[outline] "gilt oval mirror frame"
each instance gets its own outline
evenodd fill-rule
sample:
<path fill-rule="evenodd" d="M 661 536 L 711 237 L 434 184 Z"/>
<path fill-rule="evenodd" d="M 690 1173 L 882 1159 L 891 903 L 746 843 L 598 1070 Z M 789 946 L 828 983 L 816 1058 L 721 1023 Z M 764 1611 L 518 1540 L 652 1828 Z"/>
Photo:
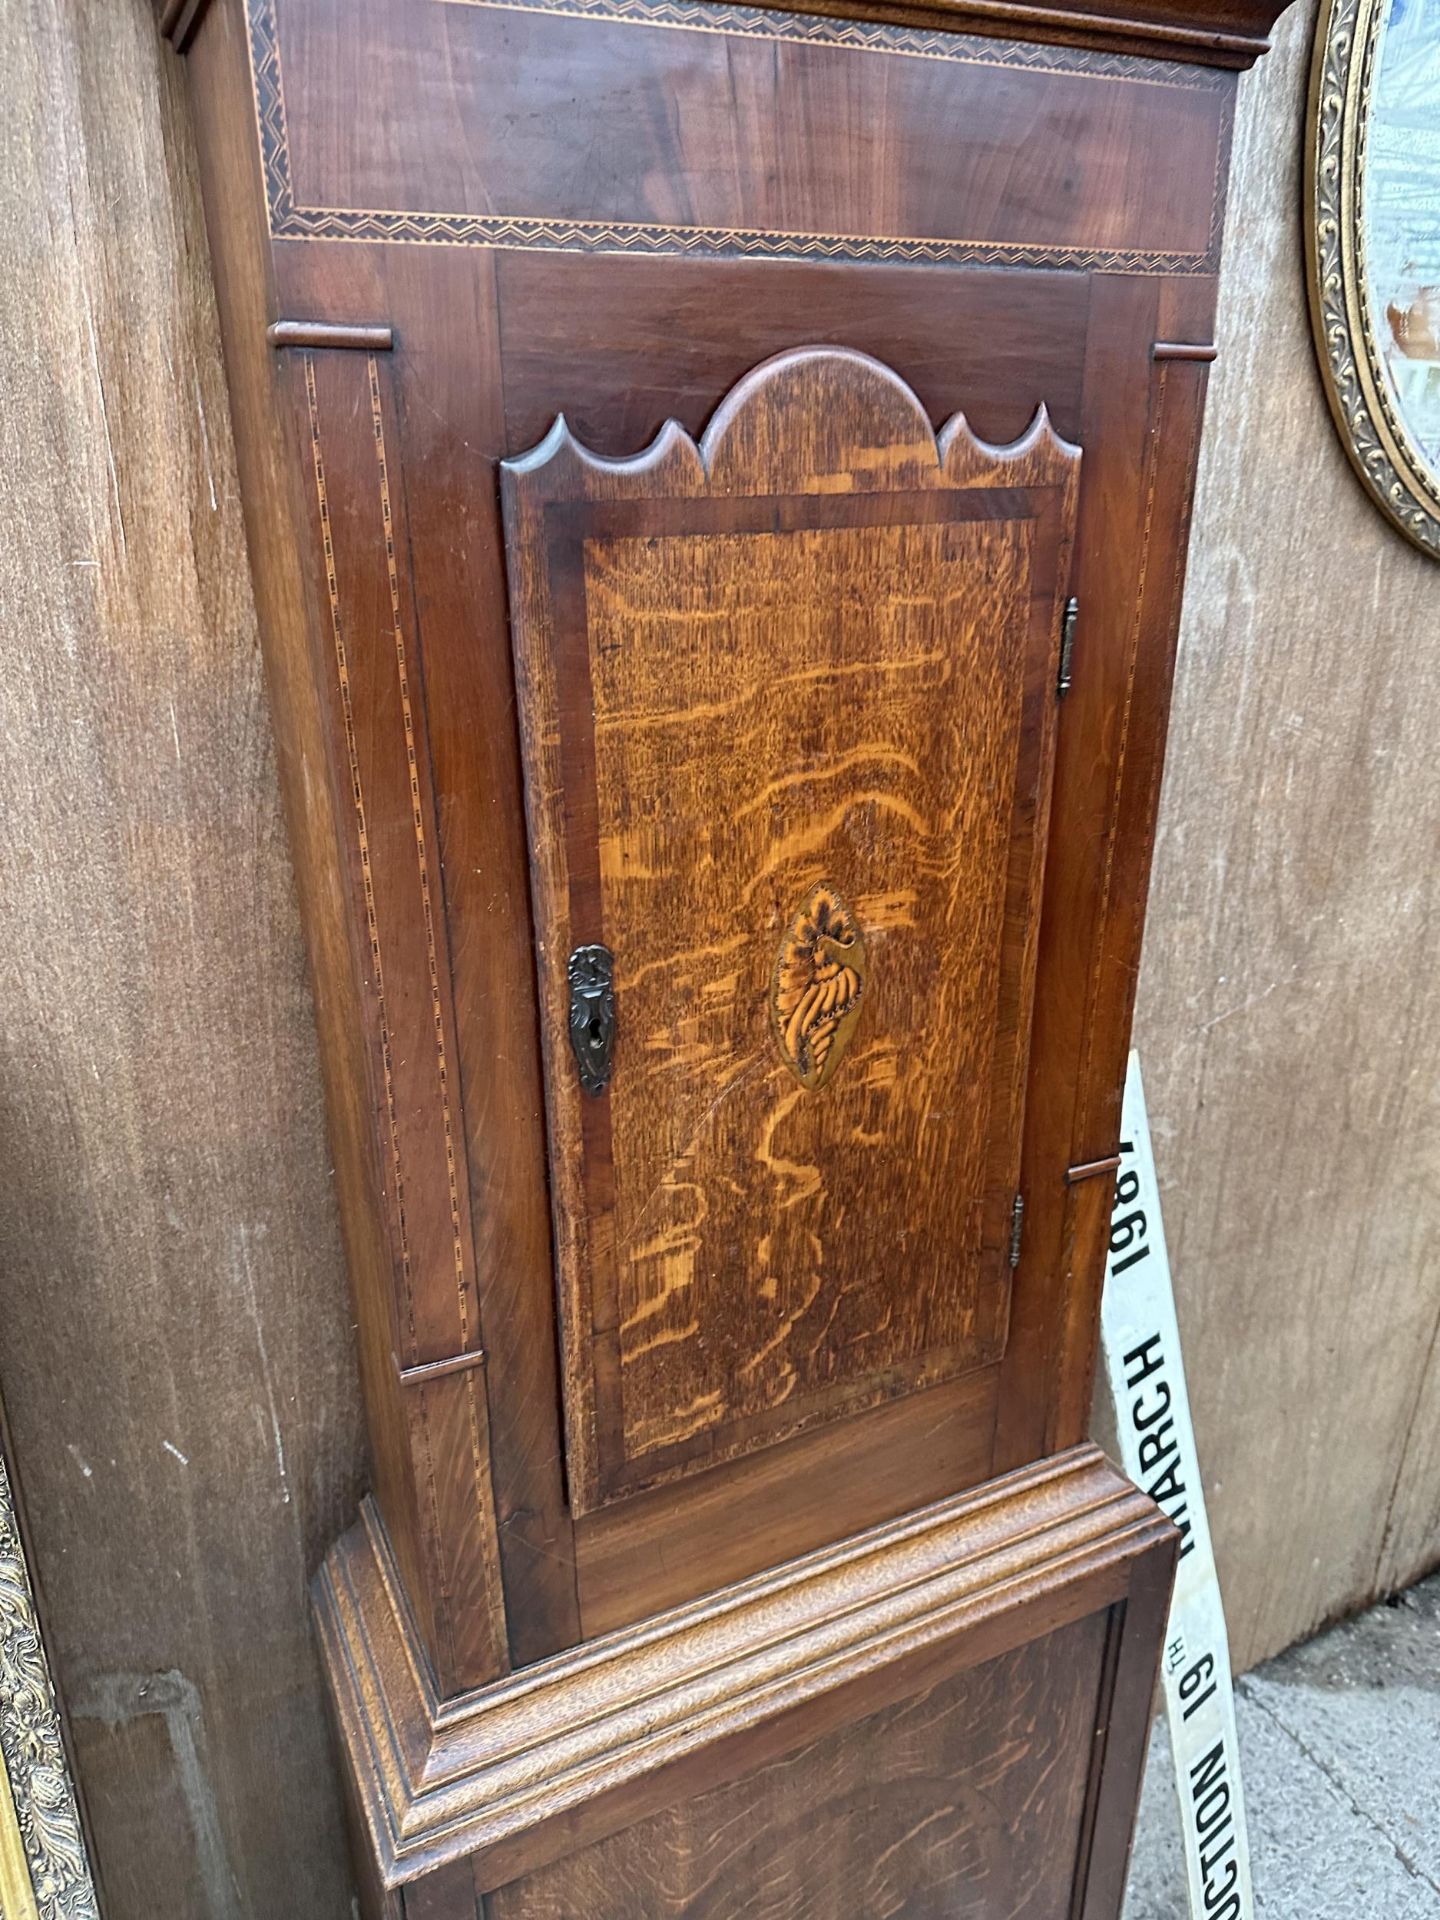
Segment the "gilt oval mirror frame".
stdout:
<path fill-rule="evenodd" d="M 1317 26 L 1307 130 L 1306 233 L 1311 314 L 1327 396 L 1349 458 L 1385 515 L 1417 546 L 1440 559 L 1440 112 L 1440 0 L 1325 0 Z"/>

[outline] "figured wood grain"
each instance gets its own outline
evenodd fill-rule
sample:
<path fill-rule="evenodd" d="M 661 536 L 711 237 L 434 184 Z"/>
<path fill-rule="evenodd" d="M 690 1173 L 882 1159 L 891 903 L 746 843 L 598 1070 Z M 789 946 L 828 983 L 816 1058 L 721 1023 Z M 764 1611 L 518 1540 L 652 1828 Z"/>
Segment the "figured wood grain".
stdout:
<path fill-rule="evenodd" d="M 713 1788 L 489 1896 L 486 1920 L 680 1920 L 724 1920 L 740 1912 L 764 1920 L 833 1920 L 841 1914 L 906 1915 L 908 1920 L 1046 1920 L 1065 1911 L 1074 1882 L 1109 1616 L 1099 1611 L 1031 1644 L 883 1709 L 725 1785 Z"/>
<path fill-rule="evenodd" d="M 402 1597 L 373 1512 L 336 1545 L 316 1583 L 317 1622 L 336 1693 L 338 1722 L 383 1881 L 397 1886 L 468 1854 L 479 1889 L 489 1890 L 947 1677 L 1093 1613 L 1121 1606 L 1146 1567 L 1167 1586 L 1177 1549 L 1174 1529 L 1088 1445 L 559 1656 L 463 1698 L 441 1702 L 416 1652 Z M 1144 1638 L 1152 1677 L 1159 1650 L 1158 1620 Z M 1149 1699 L 1125 1709 L 1144 1726 Z"/>
<path fill-rule="evenodd" d="M 699 447 L 674 426 L 631 463 L 597 463 L 559 427 L 534 454 L 504 469 L 520 717 L 525 741 L 565 1325 L 572 1492 L 577 1509 L 996 1358 L 1003 1331 L 1053 726 L 1055 668 L 1079 459 L 1041 417 L 1011 449 L 984 447 L 958 418 L 939 438 L 896 376 L 856 354 L 810 350 L 766 362 L 725 400 Z M 856 951 L 844 1065 L 828 1086 L 797 1077 L 784 1008 L 791 970 L 812 971 L 824 956 L 796 930 L 821 896 L 853 902 L 833 924 Z M 559 958 L 592 941 L 614 951 L 617 1034 L 610 1085 L 599 1100 L 581 1092 L 568 1044 L 569 988 Z"/>
<path fill-rule="evenodd" d="M 996 1357 L 1004 1289 L 995 1285 L 1007 1198 L 985 1164 L 997 994 L 1008 770 L 1017 750 L 1019 660 L 1027 610 L 1022 535 L 985 524 L 667 538 L 661 567 L 644 537 L 613 543 L 590 561 L 586 584 L 596 717 L 602 928 L 617 949 L 622 1030 L 610 1100 L 617 1328 L 596 1301 L 596 1339 L 617 1335 L 622 1457 L 692 1453 L 683 1443 L 713 1433 L 718 1455 L 745 1443 L 723 1432 L 779 1410 L 781 1432 L 902 1367 L 911 1380 Z M 825 1101 L 794 1075 L 795 1053 L 769 1030 L 785 1014 L 775 970 L 814 963 L 779 959 L 819 887 L 834 877 L 855 900 L 851 935 L 873 953 L 866 985 L 854 969 L 854 1023 L 835 1044 L 837 1080 Z M 862 582 L 878 608 L 905 602 L 904 626 L 836 631 L 837 613 Z M 914 1181 L 896 1208 L 894 1170 L 903 1163 Z"/>
<path fill-rule="evenodd" d="M 866 33 L 776 9 L 677 7 L 644 14 L 599 0 L 582 14 L 563 4 L 514 9 L 480 0 L 398 7 L 385 0 L 309 0 L 301 9 L 248 0 L 263 37 L 276 48 L 277 90 L 285 101 L 285 146 L 262 94 L 261 119 L 274 126 L 271 217 L 277 233 L 589 251 L 896 260 L 1091 266 L 1147 273 L 1214 271 L 1223 170 L 1225 79 L 1165 61 L 1138 64 L 1124 76 L 1125 109 L 1115 112 L 1116 71 L 1102 58 L 885 27 Z M 974 84 L 975 129 L 995 163 L 972 171 L 944 133 L 955 79 Z M 793 126 L 827 127 L 852 114 L 868 138 L 787 139 Z M 675 96 L 673 114 L 650 110 L 657 85 Z M 355 86 L 363 84 L 369 115 L 353 113 Z M 608 150 L 604 168 L 587 163 L 598 141 Z"/>

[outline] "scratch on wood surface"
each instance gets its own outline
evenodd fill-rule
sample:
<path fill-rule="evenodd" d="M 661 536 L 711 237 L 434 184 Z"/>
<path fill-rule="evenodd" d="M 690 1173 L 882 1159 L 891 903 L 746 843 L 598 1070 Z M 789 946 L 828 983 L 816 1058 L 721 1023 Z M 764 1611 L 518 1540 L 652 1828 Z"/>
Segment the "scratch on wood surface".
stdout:
<path fill-rule="evenodd" d="M 1277 980 L 1272 982 L 1265 989 L 1247 998 L 1244 1002 L 1223 1011 L 1198 1025 L 1195 1032 L 1204 1033 L 1237 1016 L 1246 1013 L 1269 998 L 1281 983 Z"/>
<path fill-rule="evenodd" d="M 264 1225 L 255 1230 L 246 1222 L 237 1223 L 235 1231 L 238 1271 L 244 1283 L 250 1316 L 254 1329 L 263 1383 L 267 1399 L 269 1418 L 284 1505 L 292 1504 L 284 1447 L 263 1323 L 259 1309 L 250 1257 L 250 1243 L 253 1232 L 265 1233 Z"/>
<path fill-rule="evenodd" d="M 193 384 L 197 418 L 200 431 L 201 447 L 210 503 L 212 512 L 218 512 L 219 504 L 215 484 L 208 431 L 198 370 L 193 373 Z"/>
<path fill-rule="evenodd" d="M 122 554 L 128 554 L 128 545 L 108 408 L 94 324 L 87 296 L 84 316 L 91 363 L 99 406 L 116 523 Z"/>

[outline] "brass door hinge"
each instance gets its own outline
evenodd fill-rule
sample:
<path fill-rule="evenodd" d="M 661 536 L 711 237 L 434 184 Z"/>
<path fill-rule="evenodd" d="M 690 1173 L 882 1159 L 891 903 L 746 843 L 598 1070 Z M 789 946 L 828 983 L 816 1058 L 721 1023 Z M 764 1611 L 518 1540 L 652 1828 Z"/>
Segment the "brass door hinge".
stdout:
<path fill-rule="evenodd" d="M 1073 596 L 1066 601 L 1062 619 L 1061 643 L 1057 685 L 1057 698 L 1062 698 L 1069 692 L 1072 682 L 1072 660 L 1079 607 L 1078 598 Z"/>

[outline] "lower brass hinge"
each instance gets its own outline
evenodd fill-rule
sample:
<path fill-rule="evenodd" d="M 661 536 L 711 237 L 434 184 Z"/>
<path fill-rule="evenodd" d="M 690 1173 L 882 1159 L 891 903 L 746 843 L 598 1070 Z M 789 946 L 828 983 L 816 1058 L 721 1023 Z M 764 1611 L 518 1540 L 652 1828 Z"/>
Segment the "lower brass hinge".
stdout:
<path fill-rule="evenodd" d="M 1024 1214 L 1024 1200 L 1022 1195 L 1017 1193 L 1013 1201 L 1009 1250 L 1009 1265 L 1012 1270 L 1016 1269 L 1020 1261 Z"/>
<path fill-rule="evenodd" d="M 1058 698 L 1062 698 L 1069 692 L 1072 682 L 1072 661 L 1079 606 L 1078 598 L 1072 596 L 1066 602 L 1062 619 L 1061 645 L 1056 690 Z"/>

